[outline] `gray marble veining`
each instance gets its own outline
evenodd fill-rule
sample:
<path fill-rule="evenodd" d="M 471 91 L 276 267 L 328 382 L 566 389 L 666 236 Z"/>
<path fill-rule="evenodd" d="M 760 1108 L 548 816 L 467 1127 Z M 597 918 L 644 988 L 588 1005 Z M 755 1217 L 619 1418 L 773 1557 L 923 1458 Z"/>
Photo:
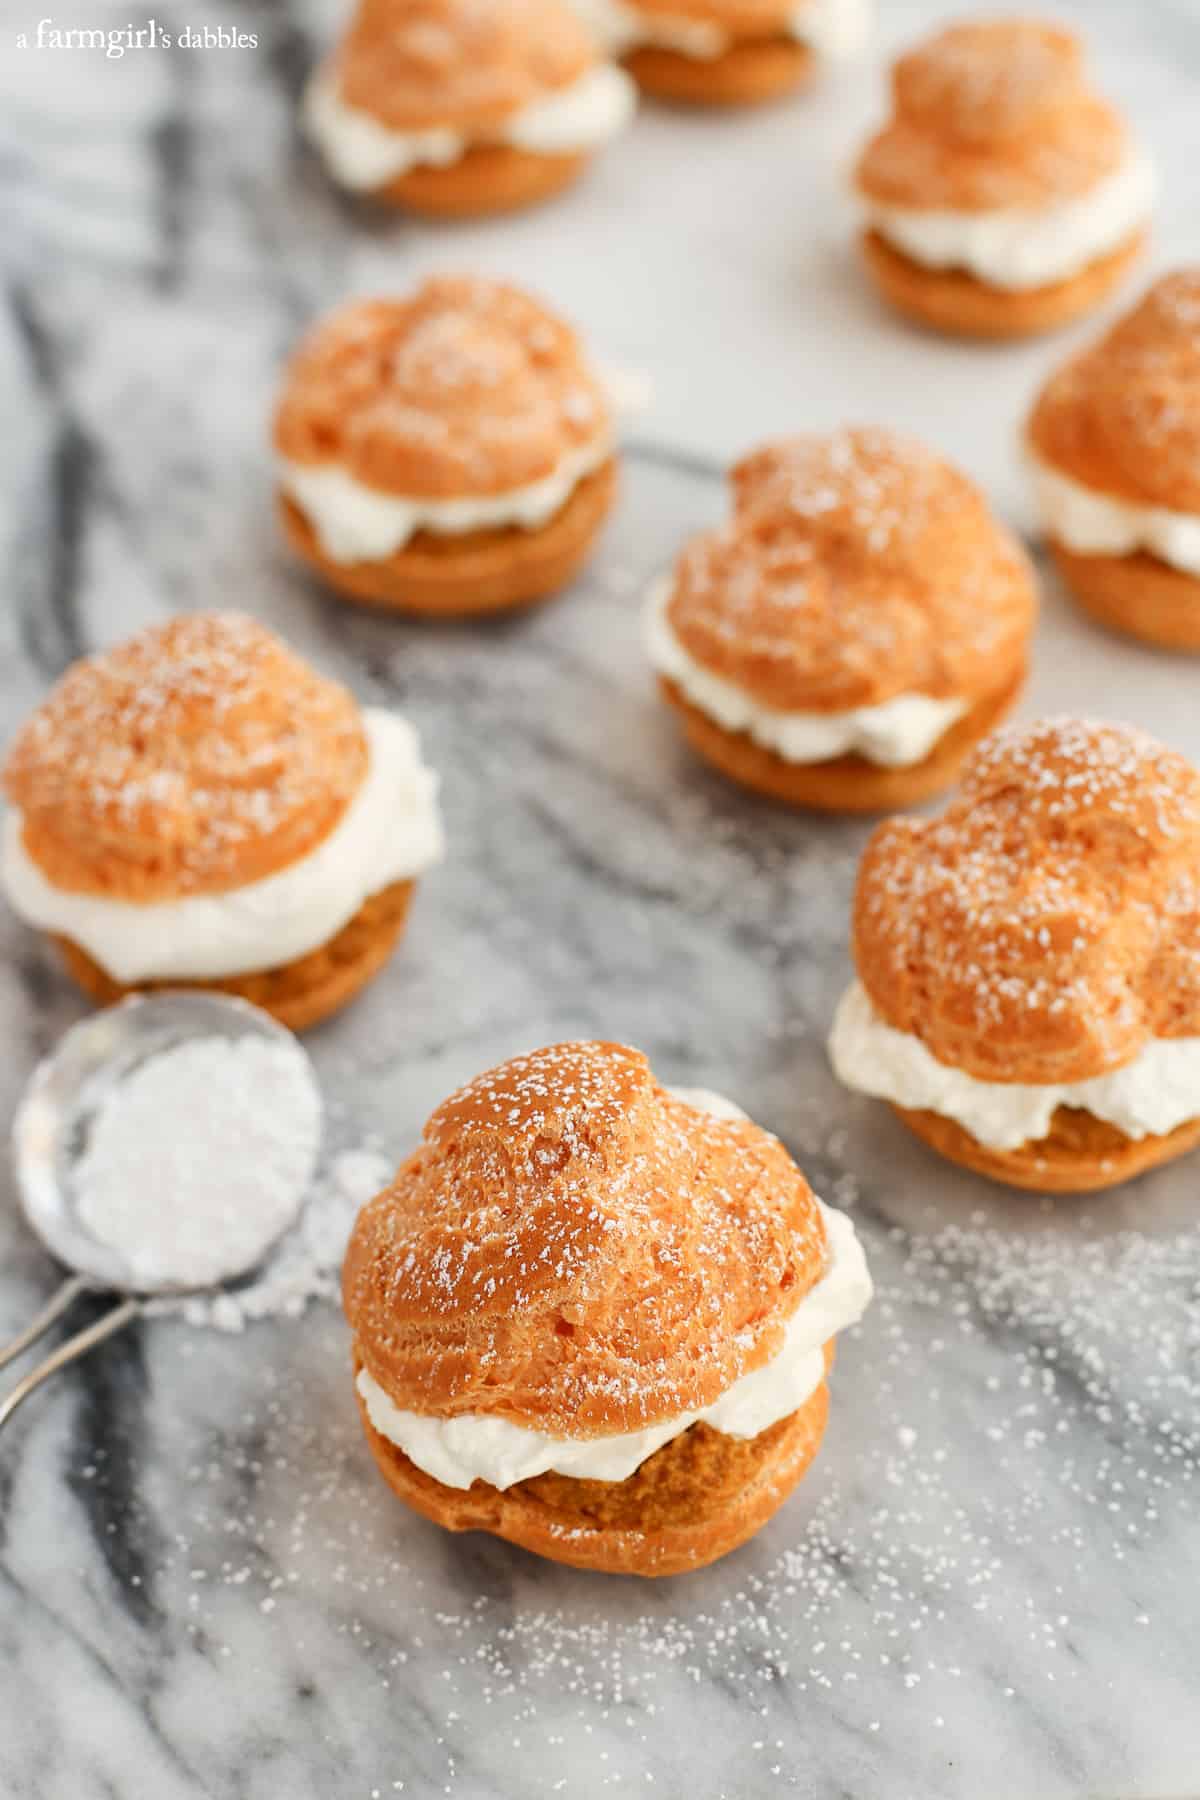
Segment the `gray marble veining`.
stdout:
<path fill-rule="evenodd" d="M 835 172 L 879 99 L 877 67 L 758 119 L 693 121 L 650 112 L 574 196 L 527 218 L 442 233 L 378 217 L 331 194 L 293 131 L 294 98 L 334 13 L 300 0 L 155 9 L 258 31 L 259 50 L 103 60 L 16 52 L 19 7 L 0 26 L 5 303 L 0 319 L 5 607 L 0 622 L 0 719 L 6 732 L 74 655 L 177 607 L 247 605 L 364 696 L 408 709 L 443 775 L 452 856 L 422 887 L 400 955 L 354 1010 L 310 1039 L 347 1142 L 373 1131 L 398 1156 L 451 1085 L 516 1049 L 577 1032 L 628 1037 L 672 1080 L 724 1087 L 787 1140 L 824 1194 L 852 1208 L 870 1247 L 880 1299 L 839 1353 L 829 1437 L 808 1482 L 752 1546 L 703 1575 L 649 1586 L 573 1575 L 484 1539 L 451 1540 L 398 1509 L 375 1476 L 352 1409 L 343 1326 L 330 1309 L 229 1339 L 163 1321 L 128 1335 L 37 1399 L 0 1446 L 0 1792 L 16 1800 L 457 1797 L 801 1794 L 815 1800 L 1162 1800 L 1200 1790 L 1200 1610 L 1195 1577 L 1200 1475 L 1197 1165 L 1182 1165 L 1081 1207 L 1007 1196 L 935 1162 L 880 1109 L 838 1094 L 822 1037 L 846 974 L 846 908 L 864 827 L 781 815 L 732 791 L 691 763 L 655 699 L 637 648 L 639 595 L 685 533 L 721 511 L 720 464 L 758 434 L 847 416 L 887 418 L 940 442 L 1022 517 L 1013 427 L 1059 344 L 971 351 L 909 336 L 878 312 L 854 275 Z M 592 573 L 564 603 L 521 619 L 457 629 L 374 619 L 337 608 L 287 562 L 273 530 L 264 425 L 281 356 L 312 314 L 344 293 L 402 282 L 437 263 L 508 271 L 560 301 L 610 360 L 652 372 L 657 404 L 631 431 L 623 505 Z M 1104 71 L 1168 170 L 1157 261 L 1198 252 L 1194 173 L 1200 21 L 1188 0 L 1137 9 L 1076 1 Z M 1091 632 L 1050 592 L 1028 711 L 1085 707 L 1136 719 L 1200 757 L 1194 670 Z M 5 915 L 0 921 L 1 1120 L 37 1057 L 81 1010 L 49 953 Z M 7 1177 L 0 1193 L 0 1332 L 48 1291 L 54 1272 L 17 1221 Z M 915 0 L 881 0 L 888 45 L 934 16 Z M 123 23 L 126 10 L 83 0 L 56 10 L 61 23 Z"/>

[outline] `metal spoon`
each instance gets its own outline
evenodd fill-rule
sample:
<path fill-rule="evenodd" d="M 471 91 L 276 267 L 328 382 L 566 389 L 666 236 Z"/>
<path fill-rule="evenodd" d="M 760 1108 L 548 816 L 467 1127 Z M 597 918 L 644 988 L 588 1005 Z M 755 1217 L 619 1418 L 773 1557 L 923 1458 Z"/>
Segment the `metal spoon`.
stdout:
<path fill-rule="evenodd" d="M 15 1116 L 12 1143 L 17 1184 L 25 1216 L 41 1243 L 72 1272 L 29 1325 L 0 1350 L 0 1370 L 27 1350 L 84 1294 L 105 1292 L 120 1296 L 116 1305 L 96 1322 L 70 1338 L 28 1374 L 0 1404 L 0 1430 L 46 1378 L 77 1359 L 137 1317 L 152 1298 L 208 1291 L 243 1277 L 260 1266 L 295 1222 L 307 1193 L 313 1166 L 297 1184 L 293 1208 L 283 1227 L 220 1273 L 207 1290 L 164 1276 L 150 1284 L 136 1278 L 120 1251 L 94 1238 L 78 1216 L 75 1172 L 94 1120 L 111 1089 L 143 1062 L 189 1039 L 218 1036 L 233 1041 L 250 1036 L 291 1044 L 299 1054 L 298 1073 L 317 1087 L 306 1054 L 292 1034 L 261 1010 L 234 998 L 202 992 L 171 991 L 128 999 L 74 1026 L 32 1076 Z"/>

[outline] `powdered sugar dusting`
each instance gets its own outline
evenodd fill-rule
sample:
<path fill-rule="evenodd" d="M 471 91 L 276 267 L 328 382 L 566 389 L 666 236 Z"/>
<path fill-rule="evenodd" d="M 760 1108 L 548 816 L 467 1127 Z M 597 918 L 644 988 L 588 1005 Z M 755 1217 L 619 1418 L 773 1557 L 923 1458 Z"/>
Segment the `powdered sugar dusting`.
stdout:
<path fill-rule="evenodd" d="M 664 1717 L 678 1707 L 681 1680 L 738 1704 L 740 1778 L 729 1796 L 768 1787 L 772 1773 L 807 1774 L 785 1722 L 799 1702 L 816 1732 L 835 1719 L 868 1740 L 887 1721 L 882 1754 L 898 1755 L 909 1736 L 936 1737 L 971 1702 L 981 1630 L 1007 1671 L 996 1694 L 1036 1720 L 1064 1688 L 1094 1689 L 1102 1666 L 1076 1648 L 1103 1591 L 1128 1596 L 1126 1630 L 1153 1630 L 1186 1655 L 1187 1631 L 1140 1601 L 1138 1570 L 1164 1533 L 1195 1529 L 1200 1488 L 1200 1332 L 1195 1305 L 1200 1236 L 1098 1235 L 1076 1216 L 1032 1235 L 977 1221 L 922 1237 L 863 1222 L 880 1290 L 871 1330 L 848 1336 L 825 1452 L 801 1489 L 754 1544 L 718 1570 L 663 1584 L 597 1586 L 586 1578 L 539 1579 L 538 1564 L 481 1540 L 464 1540 L 465 1583 L 454 1593 L 430 1564 L 434 1529 L 399 1512 L 379 1483 L 362 1478 L 355 1426 L 330 1428 L 301 1382 L 282 1378 L 244 1426 L 259 1464 L 274 1471 L 269 1493 L 225 1539 L 210 1536 L 207 1458 L 198 1454 L 174 1557 L 197 1643 L 220 1645 L 223 1589 L 244 1585 L 300 1624 L 312 1573 L 333 1569 L 340 1626 L 383 1701 L 415 1662 L 431 1679 L 440 1778 L 450 1795 L 473 1791 L 456 1724 L 482 1705 L 489 1732 L 536 1792 L 571 1791 L 572 1728 L 596 1735 L 589 1791 L 624 1791 L 657 1768 Z M 409 1774 L 400 1752 L 376 1764 L 381 1793 Z M 395 1595 L 406 1594 L 405 1629 L 398 1633 Z M 1012 1578 L 1032 1565 L 1039 1581 Z"/>
<path fill-rule="evenodd" d="M 344 99 L 392 129 L 447 126 L 480 132 L 571 82 L 595 61 L 596 50 L 572 11 L 547 0 L 509 0 L 499 9 L 489 0 L 408 0 L 404 7 L 376 3 L 360 6 L 333 58 L 333 70 Z"/>
<path fill-rule="evenodd" d="M 584 1042 L 558 1045 L 510 1061 L 469 1083 L 432 1114 L 422 1146 L 361 1218 L 351 1241 L 346 1278 L 347 1309 L 365 1365 L 396 1406 L 442 1416 L 495 1412 L 561 1435 L 632 1430 L 703 1409 L 780 1347 L 783 1322 L 826 1270 L 827 1250 L 821 1216 L 806 1182 L 778 1141 L 746 1120 L 714 1118 L 659 1089 L 641 1055 L 618 1045 Z"/>
<path fill-rule="evenodd" d="M 141 897 L 236 885 L 241 859 L 275 837 L 302 850 L 336 817 L 360 782 L 366 766 L 366 747 L 357 707 L 348 691 L 320 677 L 249 615 L 218 612 L 184 615 L 74 664 L 17 735 L 4 768 L 6 795 L 24 813 L 30 850 L 62 886 Z"/>
<path fill-rule="evenodd" d="M 858 428 L 771 443 L 743 459 L 732 471 L 734 517 L 726 527 L 694 538 L 677 561 L 668 623 L 691 657 L 778 710 L 841 711 L 912 693 L 938 698 L 973 698 L 1015 678 L 1033 620 L 1036 594 L 1031 570 L 1016 541 L 990 513 L 983 496 L 963 475 L 917 442 L 878 427 Z"/>
<path fill-rule="evenodd" d="M 275 445 L 285 460 L 305 464 L 336 463 L 368 488 L 414 498 L 458 498 L 510 491 L 545 477 L 571 451 L 606 438 L 611 428 L 608 401 L 572 330 L 529 295 L 506 284 L 469 277 L 447 276 L 428 281 L 405 300 L 356 302 L 343 307 L 317 326 L 293 358 L 275 419 Z"/>
<path fill-rule="evenodd" d="M 893 70 L 894 116 L 866 147 L 856 174 L 861 188 L 874 199 L 916 209 L 958 208 L 964 210 L 1037 209 L 1085 192 L 1116 169 L 1127 151 L 1128 137 L 1120 117 L 1085 82 L 1079 42 L 1069 31 L 1033 20 L 970 20 L 946 27 L 899 59 Z"/>
<path fill-rule="evenodd" d="M 1029 126 L 1047 108 L 1070 99 L 1079 87 L 1082 60 L 1079 39 L 1062 28 L 1029 20 L 971 21 L 947 27 L 900 60 L 895 73 L 896 98 L 903 111 L 954 127 L 962 125 L 971 133 L 997 138 Z"/>
<path fill-rule="evenodd" d="M 864 859 L 855 903 L 855 947 L 860 973 L 879 1011 L 896 1029 L 915 1032 L 939 1058 L 984 1078 L 1044 1081 L 1086 1079 L 1131 1060 L 1150 1036 L 1185 1036 L 1200 1033 L 1200 775 L 1182 758 L 1133 728 L 1058 717 L 1035 726 L 1004 729 L 982 744 L 965 769 L 961 793 L 935 821 L 896 820 L 879 828 Z"/>
<path fill-rule="evenodd" d="M 1098 491 L 1187 513 L 1200 512 L 1200 267 L 1183 267 L 1155 283 L 1137 306 L 1099 340 L 1054 373 L 1039 396 L 1030 425 L 1031 437 L 1048 461 Z"/>

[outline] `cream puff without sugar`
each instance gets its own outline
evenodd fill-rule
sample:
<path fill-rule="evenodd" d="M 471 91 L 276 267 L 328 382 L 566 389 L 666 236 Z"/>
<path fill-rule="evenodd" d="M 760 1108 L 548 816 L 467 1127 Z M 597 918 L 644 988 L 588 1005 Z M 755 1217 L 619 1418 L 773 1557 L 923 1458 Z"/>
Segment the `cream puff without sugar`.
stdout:
<path fill-rule="evenodd" d="M 856 883 L 852 939 L 857 978 L 840 1005 L 831 1039 L 832 1064 L 847 1087 L 888 1100 L 915 1133 L 948 1158 L 1014 1187 L 1074 1193 L 1111 1186 L 1182 1154 L 1200 1141 L 1200 772 L 1132 727 L 1062 719 L 999 732 L 979 748 L 965 770 L 961 791 L 938 820 L 894 819 L 876 829 Z"/>
<path fill-rule="evenodd" d="M 305 99 L 305 125 L 337 182 L 348 189 L 425 214 L 454 218 L 503 212 L 545 199 L 577 179 L 591 157 L 629 124 L 635 105 L 635 87 L 624 71 L 602 58 L 592 40 L 561 0 L 361 0 L 347 35 L 312 80 Z"/>
<path fill-rule="evenodd" d="M 919 444 L 887 431 L 861 428 L 767 445 L 733 468 L 733 519 L 687 544 L 671 574 L 652 588 L 645 615 L 646 647 L 665 698 L 680 715 L 690 744 L 725 774 L 762 793 L 793 805 L 831 811 L 874 812 L 914 802 L 949 786 L 969 749 L 1008 712 L 1022 686 L 1036 607 L 1036 584 L 1027 558 L 967 479 Z"/>
<path fill-rule="evenodd" d="M 319 325 L 296 353 L 286 373 L 273 428 L 283 526 L 291 545 L 341 596 L 381 608 L 444 615 L 489 612 L 540 601 L 567 585 L 584 563 L 616 496 L 617 475 L 613 423 L 605 392 L 571 329 L 531 297 L 508 285 L 463 276 L 428 280 L 411 298 L 350 303 Z"/>
<path fill-rule="evenodd" d="M 807 84 L 824 64 L 853 56 L 861 50 L 870 32 L 872 0 L 679 0 L 569 0 L 574 9 L 612 56 L 620 57 L 643 91 L 671 102 L 701 106 L 736 106 L 771 100 Z"/>
<path fill-rule="evenodd" d="M 1080 42 L 1070 31 L 1025 18 L 953 24 L 898 60 L 892 74 L 894 115 L 860 154 L 854 183 L 866 225 L 861 243 L 868 267 L 887 301 L 912 319 L 946 333 L 1009 339 L 1056 328 L 1094 308 L 1123 278 L 1143 248 L 1154 201 L 1154 171 L 1117 112 L 1087 86 Z"/>
<path fill-rule="evenodd" d="M 356 1221 L 343 1273 L 358 1401 L 370 1447 L 387 1482 L 403 1501 L 450 1531 L 485 1530 L 558 1562 L 609 1572 L 659 1577 L 699 1567 L 742 1545 L 777 1510 L 813 1460 L 825 1429 L 834 1336 L 860 1319 L 872 1295 L 864 1257 L 848 1217 L 820 1203 L 782 1145 L 718 1095 L 660 1088 L 641 1054 L 613 1043 L 558 1044 L 500 1065 L 453 1094 L 428 1120 L 421 1145 Z"/>
<path fill-rule="evenodd" d="M 1200 268 L 1190 268 L 1161 279 L 1134 310 L 1097 343 L 1069 361 L 1043 388 L 1030 419 L 1027 442 L 1042 528 L 1066 585 L 1087 612 L 1109 628 L 1169 649 L 1200 652 Z"/>
<path fill-rule="evenodd" d="M 3 886 L 16 913 L 55 940 L 73 977 L 98 1002 L 163 986 L 214 989 L 255 1002 L 293 1030 L 309 1027 L 344 1005 L 383 966 L 403 929 L 415 879 L 443 853 L 434 775 L 424 766 L 413 727 L 393 712 L 360 708 L 344 688 L 320 676 L 262 626 L 236 612 L 181 616 L 72 666 L 17 735 L 4 764 Z"/>

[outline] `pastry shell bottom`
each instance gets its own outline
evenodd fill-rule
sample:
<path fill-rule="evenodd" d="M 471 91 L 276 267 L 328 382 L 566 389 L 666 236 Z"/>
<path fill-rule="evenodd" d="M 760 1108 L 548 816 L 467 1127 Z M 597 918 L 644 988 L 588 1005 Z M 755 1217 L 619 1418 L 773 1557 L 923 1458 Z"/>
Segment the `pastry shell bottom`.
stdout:
<path fill-rule="evenodd" d="M 955 1121 L 931 1111 L 893 1107 L 893 1111 L 921 1140 L 949 1160 L 1006 1185 L 1046 1193 L 1084 1193 L 1116 1186 L 1184 1154 L 1200 1143 L 1200 1118 L 1185 1123 L 1169 1134 L 1131 1140 L 1114 1126 L 1081 1109 L 1060 1107 L 1054 1115 L 1048 1136 L 1012 1150 L 997 1150 L 983 1145 Z"/>
<path fill-rule="evenodd" d="M 863 233 L 860 242 L 865 261 L 883 297 L 907 318 L 945 334 L 997 340 L 1020 338 L 1054 330 L 1092 311 L 1118 286 L 1145 249 L 1147 233 L 1139 231 L 1118 248 L 1065 281 L 1030 290 L 1016 291 L 994 287 L 964 272 L 928 268 L 911 259 L 873 230 Z"/>
<path fill-rule="evenodd" d="M 293 549 L 343 597 L 381 609 L 441 616 L 464 616 L 521 607 L 549 597 L 568 585 L 584 563 L 615 500 L 618 484 L 616 458 L 612 457 L 578 484 L 560 511 L 540 528 L 505 527 L 453 535 L 419 531 L 403 548 L 385 560 L 343 564 L 326 556 L 306 515 L 285 495 L 278 498 L 284 530 Z"/>
<path fill-rule="evenodd" d="M 941 737 L 927 758 L 907 768 L 883 768 L 856 754 L 816 763 L 794 763 L 757 744 L 748 734 L 727 731 L 689 702 L 675 683 L 660 676 L 659 686 L 668 703 L 682 716 L 685 734 L 693 749 L 728 777 L 768 797 L 799 808 L 838 813 L 882 813 L 913 805 L 951 786 L 971 749 L 1005 717 L 1017 700 L 1027 673 L 1023 665 L 992 693 L 983 697 Z"/>
<path fill-rule="evenodd" d="M 422 1470 L 372 1427 L 360 1395 L 359 1407 L 368 1442 L 382 1475 L 397 1496 L 422 1515 L 451 1531 L 483 1530 L 558 1563 L 609 1573 L 658 1577 L 704 1567 L 742 1545 L 767 1522 L 807 1471 L 821 1443 L 828 1415 L 829 1390 L 824 1380 L 800 1408 L 752 1439 L 738 1439 L 698 1423 L 662 1447 L 622 1483 L 584 1480 L 548 1473 L 500 1490 L 478 1480 L 466 1491 L 445 1486 Z M 827 1371 L 834 1356 L 832 1342 L 825 1349 Z"/>
<path fill-rule="evenodd" d="M 1080 606 L 1098 622 L 1109 629 L 1167 649 L 1200 653 L 1200 577 L 1174 568 L 1148 552 L 1119 556 L 1076 553 L 1051 539 L 1050 548 L 1060 576 Z"/>
<path fill-rule="evenodd" d="M 650 46 L 630 51 L 623 64 L 644 92 L 656 98 L 683 105 L 736 107 L 770 101 L 806 85 L 815 71 L 816 59 L 808 47 L 783 36 L 740 41 L 715 58 L 696 58 L 668 49 Z"/>
<path fill-rule="evenodd" d="M 469 147 L 459 159 L 446 166 L 418 165 L 375 192 L 375 198 L 425 216 L 451 219 L 481 217 L 516 211 L 551 198 L 579 178 L 589 160 L 588 154 L 545 155 L 502 144 L 482 144 Z"/>
<path fill-rule="evenodd" d="M 79 946 L 65 937 L 54 937 L 68 970 L 79 986 L 96 1002 L 106 1006 L 133 994 L 169 989 L 224 993 L 253 1003 L 292 1031 L 302 1031 L 322 1021 L 349 1003 L 382 967 L 392 953 L 405 924 L 415 884 L 412 880 L 393 884 L 368 898 L 355 916 L 326 944 L 289 964 L 224 979 L 207 981 L 157 980 L 125 985 L 113 979 Z"/>

